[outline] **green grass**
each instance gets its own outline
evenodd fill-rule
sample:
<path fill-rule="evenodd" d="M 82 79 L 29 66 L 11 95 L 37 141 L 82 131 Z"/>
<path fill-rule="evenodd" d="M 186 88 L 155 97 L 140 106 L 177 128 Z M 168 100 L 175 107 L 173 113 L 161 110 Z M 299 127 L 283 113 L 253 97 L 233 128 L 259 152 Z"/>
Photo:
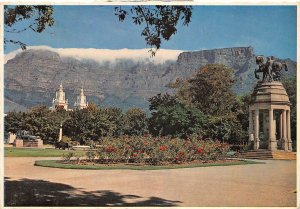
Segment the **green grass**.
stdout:
<path fill-rule="evenodd" d="M 85 155 L 85 151 L 78 150 L 74 151 L 63 150 L 55 149 L 47 149 L 29 148 L 19 148 L 5 147 L 4 153 L 5 151 L 5 157 L 62 157 L 62 156 L 64 153 L 73 152 L 77 155 L 83 156 Z"/>
<path fill-rule="evenodd" d="M 121 169 L 136 170 L 151 170 L 172 169 L 189 168 L 200 167 L 221 166 L 245 165 L 248 164 L 261 164 L 261 162 L 247 161 L 246 160 L 231 162 L 220 163 L 194 164 L 185 164 L 179 165 L 181 164 L 169 165 L 160 166 L 142 165 L 110 165 L 100 164 L 90 165 L 68 164 L 62 163 L 62 161 L 50 160 L 40 160 L 35 162 L 36 167 L 37 166 L 48 167 L 56 168 L 69 169 L 74 169 L 105 170 Z"/>

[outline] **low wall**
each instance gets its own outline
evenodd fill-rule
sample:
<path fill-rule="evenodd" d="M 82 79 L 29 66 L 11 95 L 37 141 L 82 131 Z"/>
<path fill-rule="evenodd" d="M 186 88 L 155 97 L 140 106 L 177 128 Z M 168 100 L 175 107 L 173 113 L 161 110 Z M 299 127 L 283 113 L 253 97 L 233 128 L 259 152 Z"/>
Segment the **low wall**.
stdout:
<path fill-rule="evenodd" d="M 23 147 L 23 140 L 19 139 L 16 139 L 14 143 L 14 146 L 17 147 Z"/>
<path fill-rule="evenodd" d="M 16 147 L 28 147 L 43 148 L 43 141 L 39 139 L 34 141 L 29 141 L 20 139 L 16 139 L 14 145 Z"/>
<path fill-rule="evenodd" d="M 89 150 L 90 148 L 90 146 L 84 146 L 79 145 L 75 146 L 72 146 L 72 149 L 77 150 Z"/>

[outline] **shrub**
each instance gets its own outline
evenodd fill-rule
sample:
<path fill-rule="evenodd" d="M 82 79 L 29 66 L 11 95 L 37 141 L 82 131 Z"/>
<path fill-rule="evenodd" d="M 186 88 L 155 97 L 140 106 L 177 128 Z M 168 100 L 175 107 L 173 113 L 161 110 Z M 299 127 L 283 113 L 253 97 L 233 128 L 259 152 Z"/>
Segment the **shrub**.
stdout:
<path fill-rule="evenodd" d="M 133 135 L 140 136 L 146 134 L 148 131 L 148 127 L 147 125 L 148 121 L 146 113 L 142 110 L 138 108 L 131 108 L 125 113 L 124 124 L 124 133 L 129 135 Z"/>
<path fill-rule="evenodd" d="M 70 143 L 72 141 L 71 138 L 68 137 L 64 135 L 63 134 L 62 139 L 61 141 L 66 143 Z"/>
<path fill-rule="evenodd" d="M 70 162 L 72 157 L 74 157 L 74 153 L 73 152 L 69 152 L 65 154 L 65 152 L 62 157 L 64 162 Z"/>
<path fill-rule="evenodd" d="M 77 164 L 80 164 L 81 160 L 81 156 L 75 156 L 76 160 L 75 160 Z"/>
<path fill-rule="evenodd" d="M 204 135 L 204 125 L 207 119 L 206 117 L 199 109 L 191 107 L 179 103 L 172 106 L 165 106 L 158 108 L 156 112 L 152 112 L 152 116 L 149 120 L 149 129 L 151 133 L 155 136 L 170 136 L 175 137 L 186 138 L 191 135 L 195 134 L 200 135 Z"/>
<path fill-rule="evenodd" d="M 146 163 L 153 164 L 153 165 L 165 163 L 179 163 L 190 162 L 196 160 L 200 160 L 206 162 L 224 159 L 229 149 L 229 146 L 218 141 L 206 140 L 200 140 L 195 137 L 185 140 L 177 138 L 172 138 L 164 137 L 162 138 L 145 136 L 147 137 L 136 136 L 132 137 L 124 136 L 117 138 L 107 137 L 103 139 L 101 147 L 97 149 L 97 155 L 100 162 L 108 162 L 112 163 L 121 162 Z"/>
<path fill-rule="evenodd" d="M 95 157 L 96 157 L 96 155 L 95 151 L 91 150 L 89 150 L 85 153 L 88 160 L 89 161 L 91 162 L 94 161 Z"/>

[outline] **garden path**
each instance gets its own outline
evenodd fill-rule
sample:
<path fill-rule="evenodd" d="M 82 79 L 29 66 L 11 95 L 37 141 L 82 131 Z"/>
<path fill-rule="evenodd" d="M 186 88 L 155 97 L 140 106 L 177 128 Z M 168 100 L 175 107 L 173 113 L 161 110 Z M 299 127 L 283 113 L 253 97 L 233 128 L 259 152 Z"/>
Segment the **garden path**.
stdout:
<path fill-rule="evenodd" d="M 184 169 L 143 171 L 127 170 L 73 170 L 39 167 L 33 165 L 35 160 L 54 158 L 6 157 L 5 162 L 5 203 L 11 206 L 27 205 L 36 206 L 150 206 L 236 206 L 296 206 L 296 161 L 269 160 L 264 164 L 241 165 L 231 166 L 188 168 Z"/>

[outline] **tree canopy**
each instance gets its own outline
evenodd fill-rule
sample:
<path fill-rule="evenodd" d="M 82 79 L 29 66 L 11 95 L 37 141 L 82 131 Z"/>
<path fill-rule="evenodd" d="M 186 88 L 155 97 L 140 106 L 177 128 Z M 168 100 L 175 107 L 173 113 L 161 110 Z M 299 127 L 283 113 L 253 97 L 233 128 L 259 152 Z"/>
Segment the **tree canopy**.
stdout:
<path fill-rule="evenodd" d="M 209 64 L 203 67 L 202 67 L 191 77 L 187 79 L 177 79 L 176 82 L 169 84 L 169 87 L 176 89 L 176 95 L 178 99 L 190 105 L 196 106 L 198 108 L 202 111 L 209 114 L 217 116 L 221 115 L 225 115 L 230 112 L 233 107 L 235 100 L 235 96 L 231 88 L 234 82 L 233 71 L 232 69 L 220 64 Z"/>
<path fill-rule="evenodd" d="M 169 120 L 164 126 L 168 127 L 173 123 L 171 119 L 175 113 L 175 117 L 174 121 L 179 121 L 181 125 L 184 124 L 193 129 L 193 131 L 183 131 L 189 134 L 197 134 L 201 135 L 205 138 L 216 139 L 232 143 L 241 143 L 247 136 L 248 121 L 247 119 L 248 111 L 244 112 L 244 108 L 248 106 L 249 99 L 247 96 L 240 98 L 235 95 L 231 89 L 234 82 L 233 70 L 223 65 L 215 64 L 209 64 L 202 67 L 192 76 L 186 79 L 178 79 L 174 82 L 170 83 L 168 87 L 175 89 L 175 95 L 158 95 L 150 99 L 150 109 L 154 110 L 150 119 L 150 121 L 157 121 L 157 123 L 164 123 L 165 120 Z M 192 120 L 187 123 L 186 118 L 193 118 L 193 115 L 197 115 L 197 120 Z M 193 128 L 196 124 L 200 125 L 200 132 Z M 172 128 L 178 131 L 181 126 L 177 124 Z M 185 118 L 186 112 L 194 113 Z M 155 120 L 159 116 L 159 120 Z M 167 111 L 172 108 L 172 111 Z M 176 107 L 177 104 L 181 104 L 180 105 Z"/>
<path fill-rule="evenodd" d="M 152 113 L 152 117 L 149 120 L 149 130 L 152 135 L 157 136 L 167 136 L 185 138 L 185 139 L 192 135 L 203 136 L 205 131 L 205 124 L 207 121 L 206 115 L 196 108 L 187 106 L 183 104 L 177 102 L 176 104 L 167 106 L 161 106 L 157 108 L 157 111 Z"/>

